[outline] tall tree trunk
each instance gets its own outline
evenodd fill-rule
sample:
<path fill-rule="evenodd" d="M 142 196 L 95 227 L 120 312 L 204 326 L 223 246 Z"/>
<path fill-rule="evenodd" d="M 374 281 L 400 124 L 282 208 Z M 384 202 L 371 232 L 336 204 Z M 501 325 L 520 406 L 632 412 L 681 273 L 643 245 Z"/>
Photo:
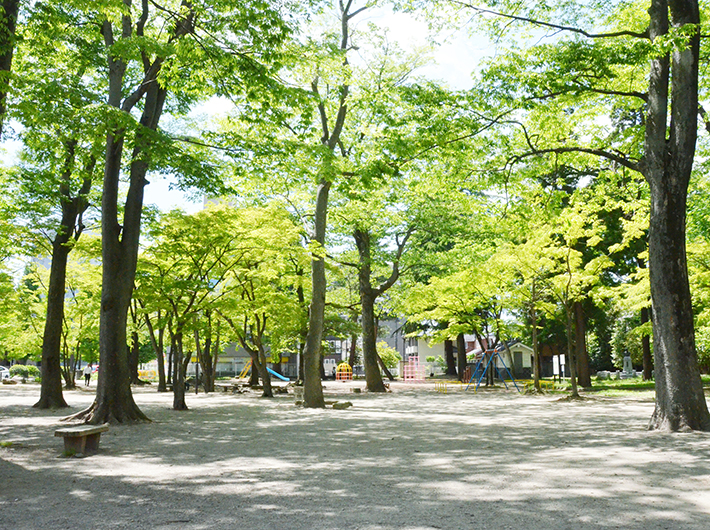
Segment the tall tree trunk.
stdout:
<path fill-rule="evenodd" d="M 47 300 L 47 312 L 44 329 L 42 349 L 41 379 L 42 377 L 40 399 L 33 407 L 42 409 L 63 408 L 68 406 L 62 395 L 61 350 L 61 343 L 64 309 L 66 270 L 70 247 L 66 245 L 66 237 L 60 237 L 61 232 L 54 239 Z"/>
<path fill-rule="evenodd" d="M 144 177 L 132 169 L 123 227 L 118 222 L 118 190 L 123 138 L 109 134 L 102 204 L 102 263 L 103 267 L 99 341 L 101 369 L 99 373 L 96 400 L 89 411 L 87 423 L 97 424 L 109 422 L 119 423 L 148 420 L 134 402 L 130 387 L 130 377 L 126 347 L 127 315 L 133 289 L 140 227 L 140 209 L 142 205 Z"/>
<path fill-rule="evenodd" d="M 212 364 L 211 369 L 212 377 L 210 385 L 210 391 L 213 392 L 215 391 L 215 387 L 217 366 L 219 360 L 221 335 L 220 330 L 220 323 L 221 322 L 217 321 L 217 330 L 215 339 L 213 343 L 211 356 L 212 358 Z"/>
<path fill-rule="evenodd" d="M 348 358 L 348 363 L 352 369 L 356 365 L 357 351 L 357 335 L 353 333 L 350 337 L 350 342 Z"/>
<path fill-rule="evenodd" d="M 68 406 L 63 398 L 61 386 L 61 341 L 64 318 L 64 302 L 66 294 L 66 276 L 67 264 L 72 242 L 79 238 L 84 228 L 81 217 L 88 206 L 87 196 L 90 190 L 92 181 L 89 177 L 84 178 L 82 185 L 73 198 L 71 194 L 71 177 L 74 171 L 76 140 L 70 140 L 65 144 L 66 154 L 59 187 L 62 217 L 52 244 L 52 259 L 47 298 L 47 310 L 43 336 L 41 376 L 42 378 L 40 399 L 34 406 L 41 409 L 52 408 L 62 408 Z M 93 171 L 93 164 L 90 163 L 86 170 Z"/>
<path fill-rule="evenodd" d="M 171 351 L 173 351 L 173 410 L 188 410 L 185 399 L 185 374 L 184 363 L 183 334 L 182 329 L 178 329 L 172 337 L 171 344 Z"/>
<path fill-rule="evenodd" d="M 459 381 L 464 382 L 464 377 L 467 363 L 466 350 L 466 343 L 464 334 L 460 333 L 457 337 L 457 356 L 458 378 Z"/>
<path fill-rule="evenodd" d="M 194 330 L 196 352 L 198 363 L 202 371 L 202 382 L 205 393 L 214 392 L 214 378 L 215 380 L 214 365 L 212 355 L 212 349 L 211 324 L 208 324 L 207 335 L 204 340 L 204 347 L 201 343 L 200 335 L 197 329 Z"/>
<path fill-rule="evenodd" d="M 271 375 L 269 372 L 269 367 L 267 363 L 266 357 L 266 353 L 262 347 L 259 347 L 258 355 L 259 363 L 258 367 L 259 369 L 259 374 L 261 377 L 261 381 L 265 391 L 261 395 L 261 397 L 274 397 L 274 392 L 271 387 Z"/>
<path fill-rule="evenodd" d="M 573 318 L 572 309 L 565 304 L 566 322 L 567 348 L 567 353 L 570 371 L 570 378 L 572 390 L 571 397 L 574 398 L 579 398 L 579 396 L 577 381 L 577 367 L 575 350 L 573 344 L 572 322 Z M 560 370 L 562 373 L 562 367 L 560 364 Z"/>
<path fill-rule="evenodd" d="M 325 271 L 325 258 L 324 254 L 328 198 L 331 182 L 323 180 L 318 187 L 315 214 L 315 233 L 314 241 L 320 248 L 314 252 L 311 263 L 312 273 L 312 296 L 309 314 L 309 325 L 305 348 L 303 354 L 304 384 L 304 407 L 317 408 L 325 408 L 325 401 L 323 395 L 320 373 L 321 344 L 324 328 L 325 298 L 327 285 Z"/>
<path fill-rule="evenodd" d="M 129 354 L 128 365 L 129 365 L 130 383 L 136 385 L 145 384 L 139 378 L 138 371 L 140 352 L 140 346 L 139 335 L 137 331 L 131 331 L 131 342 L 130 347 L 128 350 Z"/>
<path fill-rule="evenodd" d="M 254 346 L 246 343 L 244 337 L 240 337 L 240 341 L 242 346 L 250 356 L 252 364 L 252 377 L 249 382 L 250 386 L 257 386 L 260 377 L 262 381 L 263 392 L 261 397 L 273 397 L 273 393 L 270 376 L 268 369 L 267 361 L 264 349 L 259 343 Z M 251 384 L 253 380 L 257 384 Z"/>
<path fill-rule="evenodd" d="M 309 313 L 309 328 L 303 355 L 304 375 L 304 407 L 316 408 L 324 408 L 325 404 L 320 376 L 321 343 L 324 329 L 324 315 L 326 291 L 325 261 L 325 240 L 329 193 L 332 183 L 332 175 L 335 170 L 331 159 L 326 159 L 323 164 L 316 194 L 313 242 L 319 247 L 312 255 L 311 265 L 312 273 L 312 295 Z M 326 107 L 320 96 L 318 86 L 319 80 L 317 75 L 312 82 L 312 93 L 317 99 L 322 131 L 321 143 L 329 152 L 328 156 L 332 156 L 339 143 L 348 110 L 349 85 L 345 82 L 338 87 L 340 98 L 337 113 L 331 129 L 328 118 Z M 347 52 L 350 45 L 349 32 L 349 20 L 365 8 L 361 8 L 353 13 L 349 12 L 353 2 L 346 3 L 340 1 L 341 40 L 339 48 L 342 54 L 344 67 L 348 67 Z"/>
<path fill-rule="evenodd" d="M 90 408 L 76 416 L 87 415 L 87 422 L 91 423 L 144 421 L 148 420 L 135 403 L 130 389 L 126 350 L 126 334 L 127 314 L 134 283 L 139 246 L 144 190 L 153 144 L 151 131 L 156 131 L 163 112 L 167 91 L 157 80 L 166 57 L 158 56 L 150 62 L 146 54 L 143 58 L 144 78 L 138 89 L 124 99 L 124 79 L 128 65 L 122 57 L 114 55 L 117 48 L 113 22 L 107 18 L 101 28 L 107 53 L 108 79 L 108 105 L 127 114 L 133 111 L 139 101 L 143 102 L 140 123 L 133 134 L 133 145 L 126 198 L 123 211 L 123 223 L 119 223 L 119 187 L 126 130 L 112 123 L 107 138 L 102 201 L 102 261 L 103 267 L 99 341 L 101 366 L 95 402 Z M 143 36 L 143 26 L 148 16 L 149 3 L 144 1 L 142 18 L 135 27 L 129 10 L 124 11 L 121 22 L 120 40 Z M 172 39 L 180 38 L 191 31 L 193 15 L 188 2 L 182 2 L 186 14 L 175 23 Z M 124 0 L 125 6 L 130 6 L 130 0 Z"/>
<path fill-rule="evenodd" d="M 456 366 L 456 360 L 453 351 L 453 341 L 448 339 L 444 341 L 445 357 L 447 368 L 446 375 L 457 375 Z"/>
<path fill-rule="evenodd" d="M 649 382 L 652 378 L 653 368 L 653 359 L 650 344 L 650 335 L 645 332 L 641 339 L 642 345 L 643 378 L 643 379 Z M 650 308 L 641 308 L 641 325 L 646 324 L 650 319 L 649 312 L 650 314 Z"/>
<path fill-rule="evenodd" d="M 578 382 L 583 387 L 587 388 L 592 387 L 586 338 L 586 321 L 582 304 L 579 300 L 574 303 L 575 325 L 575 342 Z"/>
<path fill-rule="evenodd" d="M 174 378 L 174 354 L 172 346 L 172 341 L 171 346 L 167 354 L 166 380 L 166 386 L 172 386 Z"/>
<path fill-rule="evenodd" d="M 376 295 L 371 285 L 371 246 L 370 233 L 356 229 L 354 235 L 359 257 L 359 268 L 358 273 L 361 308 L 362 342 L 363 362 L 365 371 L 366 387 L 369 392 L 386 392 L 380 370 L 376 348 L 377 335 L 374 310 Z"/>
<path fill-rule="evenodd" d="M 700 376 L 695 345 L 693 315 L 688 279 L 685 245 L 685 233 L 687 190 L 693 164 L 697 134 L 699 35 L 697 29 L 690 34 L 687 46 L 674 48 L 671 62 L 668 56 L 655 57 L 651 62 L 643 171 L 650 187 L 651 205 L 649 236 L 649 270 L 653 312 L 656 403 L 648 428 L 673 431 L 710 430 L 710 418 Z M 700 29 L 699 2 L 690 0 L 652 0 L 650 11 L 650 36 L 652 40 L 665 37 L 669 30 L 669 7 L 674 28 L 679 29 L 693 25 Z M 670 131 L 667 126 L 669 83 L 672 78 Z"/>
<path fill-rule="evenodd" d="M 541 390 L 540 380 L 541 376 L 541 368 L 539 348 L 539 344 L 537 322 L 537 313 L 535 304 L 537 299 L 536 285 L 536 281 L 533 279 L 532 289 L 532 293 L 530 309 L 530 313 L 532 328 L 533 354 L 533 379 L 535 391 L 539 393 Z"/>
<path fill-rule="evenodd" d="M 167 392 L 166 381 L 166 375 L 164 353 L 164 335 L 165 325 L 161 323 L 161 327 L 158 330 L 158 338 L 155 337 L 155 331 L 149 316 L 146 312 L 144 317 L 153 349 L 156 357 L 158 372 L 158 392 Z M 160 323 L 160 310 L 158 313 L 158 320 Z"/>
<path fill-rule="evenodd" d="M 2 4 L 3 12 L 0 17 L 0 138 L 2 138 L 5 119 L 7 96 L 9 90 L 12 66 L 12 61 L 14 53 L 16 37 L 16 26 L 20 4 L 20 0 L 3 0 Z"/>
<path fill-rule="evenodd" d="M 77 356 L 68 353 L 68 349 L 65 342 L 63 349 L 63 358 L 61 371 L 65 386 L 66 389 L 72 389 L 76 388 L 75 379 L 77 360 L 79 353 L 79 346 L 76 347 L 77 352 Z"/>
<path fill-rule="evenodd" d="M 650 335 L 645 332 L 641 339 L 642 351 L 643 375 L 643 380 L 648 381 L 652 380 L 653 366 L 653 359 L 650 342 Z M 650 314 L 653 308 L 647 307 L 641 308 L 640 316 L 641 324 L 642 326 L 650 321 Z M 637 266 L 641 269 L 646 269 L 646 263 L 644 259 L 637 257 Z"/>

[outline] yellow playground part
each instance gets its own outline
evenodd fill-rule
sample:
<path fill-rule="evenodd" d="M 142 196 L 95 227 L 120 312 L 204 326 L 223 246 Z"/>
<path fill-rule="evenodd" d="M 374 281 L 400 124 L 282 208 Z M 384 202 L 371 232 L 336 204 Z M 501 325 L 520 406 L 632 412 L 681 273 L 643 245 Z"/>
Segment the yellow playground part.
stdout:
<path fill-rule="evenodd" d="M 244 367 L 242 371 L 238 376 L 238 378 L 245 378 L 249 372 L 251 368 L 252 364 L 252 360 L 249 360 Z"/>
<path fill-rule="evenodd" d="M 461 381 L 453 381 L 447 380 L 445 381 L 439 381 L 435 382 L 435 391 L 442 393 L 447 393 L 451 390 L 465 390 L 464 385 Z"/>
<path fill-rule="evenodd" d="M 346 362 L 342 362 L 336 366 L 336 380 L 344 381 L 353 379 L 352 367 Z"/>

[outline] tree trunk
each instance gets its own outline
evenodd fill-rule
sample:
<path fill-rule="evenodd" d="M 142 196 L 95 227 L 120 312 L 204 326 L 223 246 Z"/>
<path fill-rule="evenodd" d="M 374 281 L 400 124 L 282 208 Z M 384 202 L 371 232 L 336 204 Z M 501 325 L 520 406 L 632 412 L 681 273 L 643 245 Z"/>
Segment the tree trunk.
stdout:
<path fill-rule="evenodd" d="M 309 314 L 309 327 L 303 356 L 304 378 L 304 395 L 303 406 L 310 408 L 325 408 L 325 401 L 323 395 L 320 373 L 321 344 L 324 328 L 324 319 L 326 290 L 325 259 L 324 253 L 325 245 L 326 222 L 330 182 L 323 180 L 318 187 L 315 214 L 315 236 L 313 241 L 321 248 L 313 251 L 311 264 L 312 272 L 312 296 Z"/>
<path fill-rule="evenodd" d="M 212 363 L 211 370 L 212 376 L 210 389 L 211 393 L 215 391 L 215 387 L 217 366 L 219 360 L 220 346 L 220 342 L 221 336 L 220 331 L 219 320 L 217 324 L 217 329 L 216 338 L 213 344 L 212 349 L 213 347 L 211 358 L 212 356 Z"/>
<path fill-rule="evenodd" d="M 102 263 L 103 267 L 99 341 L 100 361 L 96 400 L 88 412 L 87 422 L 92 424 L 133 422 L 147 420 L 134 401 L 130 387 L 130 378 L 126 345 L 127 315 L 133 289 L 140 227 L 140 210 L 142 203 L 144 177 L 132 172 L 123 226 L 119 225 L 117 218 L 118 190 L 123 138 L 110 134 L 108 139 L 102 205 Z"/>
<path fill-rule="evenodd" d="M 570 370 L 570 378 L 572 390 L 571 397 L 574 398 L 579 398 L 579 395 L 577 381 L 577 367 L 575 351 L 573 344 L 572 321 L 573 317 L 572 313 L 572 309 L 565 305 L 566 321 L 567 349 L 567 353 Z M 562 367 L 560 364 L 560 370 L 562 373 Z"/>
<path fill-rule="evenodd" d="M 357 351 L 357 334 L 352 334 L 350 338 L 350 345 L 348 357 L 348 363 L 352 369 L 356 365 Z"/>
<path fill-rule="evenodd" d="M 370 233 L 356 229 L 354 235 L 359 257 L 359 268 L 358 272 L 361 309 L 362 341 L 363 362 L 365 371 L 366 387 L 369 392 L 386 392 L 378 363 L 378 357 L 376 349 L 377 334 L 376 329 L 374 308 L 376 295 L 371 285 L 371 246 Z"/>
<path fill-rule="evenodd" d="M 64 379 L 66 389 L 72 389 L 76 388 L 75 379 L 76 368 L 78 352 L 78 345 L 77 348 L 77 356 L 72 354 L 70 355 L 65 350 L 63 357 L 62 368 L 61 370 L 63 379 Z"/>
<path fill-rule="evenodd" d="M 107 51 L 108 81 L 108 106 L 129 114 L 142 99 L 143 105 L 139 128 L 135 128 L 127 192 L 123 214 L 123 224 L 119 223 L 119 186 L 126 129 L 110 128 L 107 138 L 102 201 L 102 261 L 103 267 L 100 324 L 100 370 L 95 404 L 87 411 L 89 423 L 145 421 L 147 417 L 142 413 L 135 403 L 130 389 L 126 350 L 126 335 L 127 313 L 134 284 L 139 244 L 144 191 L 153 141 L 151 131 L 157 130 L 168 91 L 157 81 L 164 58 L 156 57 L 151 65 L 144 64 L 145 77 L 140 89 L 124 101 L 124 77 L 128 67 L 124 59 L 114 55 L 115 41 L 113 22 L 105 19 L 101 29 Z M 191 11 L 175 25 L 175 39 L 190 30 Z M 123 14 L 121 39 L 134 36 L 134 28 L 129 14 Z"/>
<path fill-rule="evenodd" d="M 68 257 L 71 248 L 67 244 L 66 230 L 62 235 L 62 228 L 54 239 L 47 299 L 47 309 L 42 346 L 41 381 L 41 387 L 40 400 L 33 406 L 42 409 L 64 408 L 68 406 L 62 395 L 61 350 L 61 342 L 64 312 L 66 272 Z"/>
<path fill-rule="evenodd" d="M 531 306 L 530 307 L 530 312 L 532 328 L 533 354 L 533 378 L 535 391 L 539 393 L 541 390 L 540 380 L 541 376 L 541 367 L 539 349 L 539 344 L 537 324 L 537 313 L 535 305 L 536 301 L 536 283 L 533 279 Z"/>
<path fill-rule="evenodd" d="M 169 352 L 168 350 L 167 360 L 166 379 L 166 385 L 172 385 L 174 377 L 174 361 L 173 363 L 174 356 L 173 351 L 172 344 Z"/>
<path fill-rule="evenodd" d="M 484 356 L 484 367 L 487 366 L 488 368 L 486 375 L 486 386 L 494 386 L 495 380 L 496 360 L 491 358 L 495 355 L 492 351 L 487 350 Z"/>
<path fill-rule="evenodd" d="M 16 24 L 18 16 L 20 4 L 20 0 L 3 0 L 3 13 L 0 19 L 0 138 L 2 138 L 3 128 L 5 120 L 7 95 L 9 91 L 11 73 L 16 37 Z"/>
<path fill-rule="evenodd" d="M 274 392 L 271 387 L 271 375 L 268 369 L 268 365 L 266 361 L 266 354 L 263 348 L 259 348 L 257 355 L 258 362 L 257 367 L 259 371 L 259 375 L 261 378 L 262 386 L 264 387 L 264 391 L 261 395 L 261 397 L 274 397 Z"/>
<path fill-rule="evenodd" d="M 671 63 L 668 56 L 654 58 L 651 62 L 643 171 L 650 187 L 651 203 L 649 235 L 649 270 L 653 312 L 656 403 L 648 428 L 671 431 L 710 430 L 710 418 L 700 376 L 695 345 L 693 314 L 688 279 L 685 245 L 685 232 L 687 189 L 692 170 L 697 134 L 699 36 L 699 29 L 691 34 L 686 48 L 675 47 Z M 700 25 L 698 2 L 689 0 L 652 0 L 650 14 L 650 36 L 652 40 L 665 36 L 669 30 L 668 7 L 672 15 L 673 27 L 679 29 L 690 25 Z M 668 136 L 667 120 L 669 79 L 672 79 L 671 94 L 671 128 Z"/>
<path fill-rule="evenodd" d="M 152 346 L 156 356 L 158 372 L 158 392 L 167 392 L 166 381 L 166 376 L 164 354 L 164 335 L 165 325 L 162 325 L 158 330 L 158 337 L 156 341 L 155 332 L 152 323 L 148 314 L 146 312 L 145 316 L 145 320 Z M 158 320 L 160 323 L 160 312 L 158 312 Z"/>
<path fill-rule="evenodd" d="M 376 350 L 376 356 L 377 362 L 380 368 L 385 375 L 388 379 L 390 381 L 394 381 L 394 377 L 390 371 L 384 363 L 380 356 Z"/>
<path fill-rule="evenodd" d="M 171 342 L 171 351 L 173 351 L 173 395 L 173 410 L 188 410 L 185 399 L 185 376 L 184 361 L 183 334 L 180 328 L 173 336 Z"/>
<path fill-rule="evenodd" d="M 138 371 L 140 348 L 139 336 L 137 331 L 131 331 L 131 345 L 129 349 L 129 359 L 128 366 L 129 364 L 130 383 L 136 385 L 144 384 L 144 382 L 139 379 Z"/>
<path fill-rule="evenodd" d="M 71 178 L 75 161 L 75 150 L 77 143 L 74 139 L 65 143 L 66 154 L 59 187 L 62 217 L 52 244 L 52 259 L 47 298 L 47 310 L 43 337 L 41 374 L 42 378 L 40 400 L 34 406 L 41 409 L 67 407 L 62 395 L 61 384 L 61 341 L 64 319 L 64 302 L 66 294 L 66 275 L 68 256 L 71 250 L 70 241 L 78 239 L 84 229 L 81 216 L 88 206 L 87 196 L 90 191 L 92 182 L 91 178 L 85 177 L 81 187 L 73 198 L 71 194 Z M 90 163 L 86 170 L 93 171 L 94 164 Z"/>
<path fill-rule="evenodd" d="M 467 364 L 466 349 L 466 345 L 464 333 L 460 333 L 457 337 L 457 356 L 458 378 L 459 381 L 464 382 L 464 373 L 466 369 Z"/>
<path fill-rule="evenodd" d="M 446 375 L 457 375 L 456 366 L 456 360 L 453 351 L 453 341 L 447 339 L 444 343 L 445 354 L 445 358 L 447 367 Z"/>
<path fill-rule="evenodd" d="M 259 372 L 257 367 L 253 361 L 253 355 L 250 360 L 252 364 L 249 377 L 248 386 L 255 387 L 259 385 Z"/>
<path fill-rule="evenodd" d="M 202 383 L 205 393 L 213 392 L 215 375 L 213 366 L 214 366 L 212 355 L 212 342 L 210 326 L 208 325 L 207 335 L 205 338 L 204 346 L 202 346 L 199 332 L 196 328 L 194 332 L 196 352 L 198 363 L 202 371 Z"/>
<path fill-rule="evenodd" d="M 578 382 L 583 387 L 587 388 L 592 387 L 589 363 L 589 359 L 586 340 L 586 321 L 582 304 L 579 300 L 574 303 L 575 325 L 575 342 Z"/>
<path fill-rule="evenodd" d="M 650 337 L 647 333 L 642 336 L 642 351 L 643 373 L 643 379 L 649 382 L 652 378 L 653 366 L 653 361 L 650 343 Z M 649 320 L 650 308 L 641 308 L 641 325 L 646 324 Z"/>

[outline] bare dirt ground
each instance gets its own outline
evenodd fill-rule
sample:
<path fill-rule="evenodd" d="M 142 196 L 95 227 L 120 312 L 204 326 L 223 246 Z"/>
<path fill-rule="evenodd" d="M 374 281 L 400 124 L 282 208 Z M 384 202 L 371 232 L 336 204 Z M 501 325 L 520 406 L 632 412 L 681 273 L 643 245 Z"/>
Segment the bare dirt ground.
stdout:
<path fill-rule="evenodd" d="M 411 386 L 392 384 L 392 393 L 384 395 L 352 394 L 347 383 L 327 383 L 327 399 L 350 400 L 354 406 L 346 410 L 296 408 L 292 394 L 264 401 L 256 395 L 204 394 L 188 396 L 189 411 L 170 411 L 172 396 L 149 389 L 135 390 L 136 400 L 154 423 L 113 427 L 102 436 L 99 454 L 84 458 L 64 458 L 62 440 L 53 436 L 61 417 L 89 405 L 94 393 L 76 390 L 64 394 L 72 409 L 48 413 L 30 408 L 40 395 L 38 385 L 0 386 L 0 444 L 0 476 L 0 528 L 10 530 L 39 529 L 296 529 L 426 530 L 435 529 L 707 529 L 710 525 L 710 434 L 654 434 L 644 430 L 654 407 L 647 394 L 628 399 L 594 397 L 581 403 L 560 402 L 558 397 L 524 396 L 505 391 L 438 394 L 431 385 Z"/>

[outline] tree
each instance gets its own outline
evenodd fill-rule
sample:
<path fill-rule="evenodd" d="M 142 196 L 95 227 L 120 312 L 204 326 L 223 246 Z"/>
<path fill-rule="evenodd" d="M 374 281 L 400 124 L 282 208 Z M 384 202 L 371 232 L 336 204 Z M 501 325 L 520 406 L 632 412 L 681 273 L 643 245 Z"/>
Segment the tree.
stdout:
<path fill-rule="evenodd" d="M 57 26 L 66 20 L 50 7 L 39 6 L 24 23 L 24 35 L 16 55 L 16 88 L 19 95 L 15 116 L 23 127 L 20 134 L 23 141 L 22 158 L 13 183 L 18 212 L 18 223 L 26 226 L 40 252 L 51 254 L 51 268 L 47 292 L 47 314 L 45 319 L 42 349 L 42 379 L 40 400 L 34 406 L 41 408 L 67 407 L 61 392 L 62 373 L 60 364 L 68 256 L 84 230 L 91 199 L 92 182 L 98 180 L 97 159 L 100 155 L 102 123 L 95 111 L 95 106 L 100 100 L 100 90 L 92 74 L 96 69 L 96 58 L 89 55 L 76 56 L 67 51 L 73 46 L 86 47 L 84 29 L 70 28 L 59 42 L 54 39 Z"/>
<path fill-rule="evenodd" d="M 325 404 L 322 391 L 320 368 L 321 343 L 323 337 L 326 291 L 325 259 L 324 255 L 329 193 L 335 176 L 336 164 L 334 159 L 348 112 L 348 99 L 350 90 L 349 69 L 347 54 L 352 45 L 350 38 L 350 21 L 366 7 L 353 10 L 353 0 L 339 0 L 340 19 L 341 25 L 339 49 L 342 62 L 342 73 L 335 76 L 339 85 L 334 92 L 336 95 L 335 114 L 329 118 L 327 96 L 320 95 L 320 74 L 317 67 L 311 86 L 313 96 L 316 98 L 322 132 L 323 157 L 319 171 L 314 214 L 314 230 L 312 240 L 313 256 L 311 266 L 312 289 L 308 330 L 303 356 L 304 362 L 304 396 L 303 403 L 305 407 L 324 408 Z"/>
<path fill-rule="evenodd" d="M 5 121 L 7 104 L 7 95 L 9 91 L 11 75 L 13 54 L 15 49 L 17 22 L 20 7 L 21 3 L 20 0 L 3 0 L 1 9 L 2 10 L 0 21 L 0 137 L 2 137 L 3 127 Z"/>
<path fill-rule="evenodd" d="M 305 251 L 300 245 L 300 233 L 285 210 L 270 208 L 238 210 L 232 230 L 240 233 L 241 253 L 239 262 L 230 270 L 227 285 L 228 292 L 217 310 L 220 317 L 226 321 L 240 346 L 250 354 L 254 373 L 258 372 L 263 384 L 263 397 L 274 397 L 267 362 L 278 362 L 281 351 L 288 349 L 300 336 L 303 319 L 302 305 L 298 294 L 299 288 L 303 288 L 303 276 L 299 273 L 307 262 Z"/>
<path fill-rule="evenodd" d="M 525 62 L 518 55 L 512 63 L 523 64 L 530 73 L 525 81 L 536 81 L 519 91 L 525 83 L 514 82 L 517 99 L 529 104 L 542 101 L 574 106 L 613 97 L 619 108 L 634 109 L 643 118 L 635 128 L 636 134 L 625 134 L 623 138 L 596 134 L 588 146 L 576 141 L 579 135 L 560 137 L 558 143 L 538 144 L 535 138 L 527 135 L 529 153 L 539 156 L 553 153 L 557 156 L 572 152 L 586 152 L 641 173 L 649 184 L 651 200 L 649 235 L 649 259 L 656 380 L 656 406 L 648 428 L 667 430 L 710 430 L 710 418 L 699 375 L 685 248 L 686 201 L 696 146 L 698 119 L 698 73 L 701 27 L 699 2 L 695 0 L 651 0 L 647 18 L 642 22 L 636 4 L 606 5 L 600 16 L 592 10 L 585 28 L 584 10 L 568 11 L 565 3 L 555 6 L 532 4 L 522 11 L 500 13 L 462 2 L 454 2 L 481 13 L 497 15 L 514 23 L 531 24 L 540 29 L 569 32 L 570 38 L 557 39 L 556 44 L 529 49 Z M 645 63 L 649 66 L 644 78 L 634 66 Z M 600 32 L 591 26 L 593 21 L 605 27 Z M 646 92 L 640 85 L 647 80 Z M 502 27 L 493 21 L 497 31 Z M 505 63 L 497 57 L 497 65 Z"/>
<path fill-rule="evenodd" d="M 288 31 L 278 11 L 269 3 L 218 4 L 198 1 L 171 1 L 162 6 L 143 0 L 138 7 L 130 0 L 115 0 L 95 11 L 89 6 L 86 16 L 98 23 L 106 60 L 105 67 L 107 91 L 106 119 L 109 127 L 106 142 L 102 203 L 102 259 L 103 271 L 100 337 L 101 365 L 96 400 L 92 406 L 78 415 L 91 423 L 140 421 L 147 419 L 136 405 L 130 390 L 126 348 L 127 313 L 133 288 L 139 245 L 144 187 L 150 167 L 166 167 L 181 147 L 158 128 L 164 109 L 172 104 L 177 112 L 196 100 L 227 89 L 239 94 L 267 78 L 267 68 L 263 65 L 273 59 Z M 119 185 L 124 164 L 124 146 L 133 150 L 128 157 L 127 192 L 123 209 L 119 208 Z M 191 177 L 201 172 L 203 185 L 215 174 L 208 166 L 193 163 Z M 135 121 L 134 113 L 141 114 Z"/>
<path fill-rule="evenodd" d="M 215 299 L 225 295 L 224 283 L 233 268 L 239 265 L 243 257 L 243 230 L 236 230 L 234 211 L 227 207 L 214 206 L 193 215 L 187 215 L 178 210 L 166 214 L 151 231 L 152 244 L 141 257 L 136 296 L 149 311 L 161 310 L 171 315 L 169 331 L 171 336 L 171 350 L 173 354 L 173 386 L 175 410 L 185 410 L 185 371 L 187 363 L 183 354 L 185 338 L 196 331 L 195 320 L 205 311 L 211 309 Z"/>

